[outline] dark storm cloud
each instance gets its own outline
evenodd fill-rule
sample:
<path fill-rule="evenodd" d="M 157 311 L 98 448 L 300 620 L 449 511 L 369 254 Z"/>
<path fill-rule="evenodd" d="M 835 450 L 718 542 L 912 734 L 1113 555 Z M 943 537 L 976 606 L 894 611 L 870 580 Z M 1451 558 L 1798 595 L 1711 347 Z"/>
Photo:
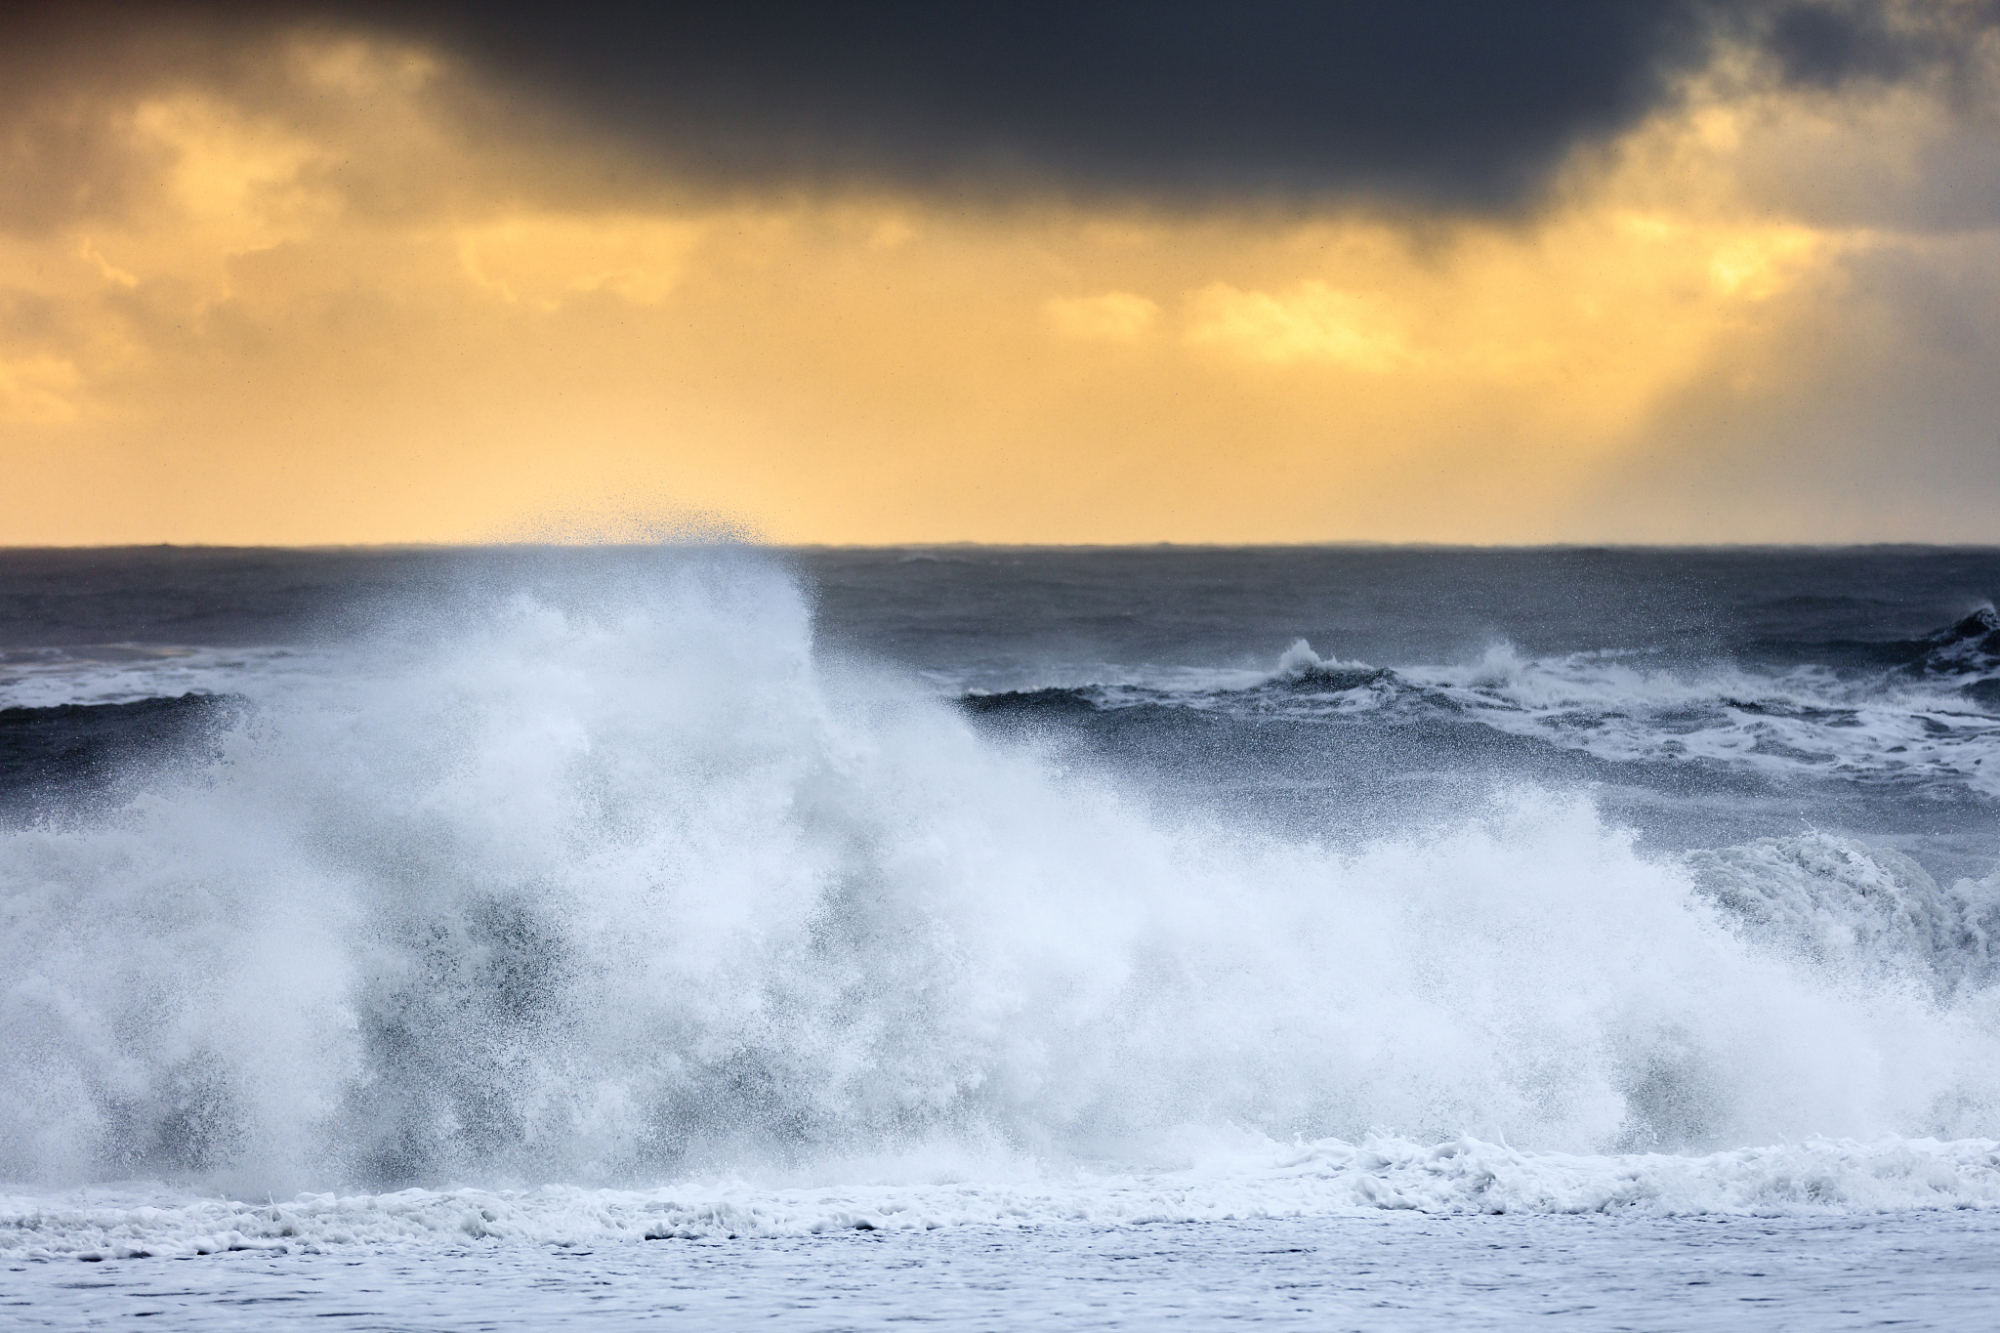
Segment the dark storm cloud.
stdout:
<path fill-rule="evenodd" d="M 1892 81 L 1939 73 L 1958 83 L 1970 75 L 1971 41 L 1981 29 L 2000 24 L 2000 0 L 1973 0 L 1892 7 L 1858 0 L 1822 0 L 1779 6 L 1770 12 L 1760 35 L 1789 82 L 1831 89 L 1860 80 Z"/>
<path fill-rule="evenodd" d="M 1702 57 L 1706 27 L 1698 7 L 1680 0 L 1546 0 L 1520 5 L 1464 0 L 1411 3 L 1057 3 L 1013 0 L 1003 3 L 600 5 L 361 6 L 351 11 L 436 32 L 497 68 L 546 86 L 674 158 L 680 166 L 748 179 L 856 177 L 943 187 L 1039 182 L 1082 191 L 1178 196 L 1360 192 L 1422 202 L 1483 206 L 1519 200 L 1576 140 L 1622 128 L 1661 98 L 1669 76 Z"/>
<path fill-rule="evenodd" d="M 292 3 L 42 7 L 43 26 L 65 30 L 70 53 L 95 48 L 105 30 L 135 22 L 156 30 L 265 31 L 288 22 L 358 24 L 431 42 L 461 55 L 500 89 L 548 99 L 682 175 L 754 187 L 851 182 L 962 191 L 972 195 L 1027 186 L 1172 201 L 1341 195 L 1450 208 L 1505 208 L 1530 200 L 1573 146 L 1613 135 L 1673 95 L 1677 76 L 1702 66 L 1721 43 L 1761 46 L 1786 81 L 1829 89 L 1860 79 L 1899 80 L 1955 67 L 1975 29 L 2000 21 L 2000 0 L 1753 0 L 1732 4 L 1709 0 L 1403 0 L 1373 4 L 1304 0 L 1236 0 L 1232 3 L 874 0 L 735 0 L 731 3 L 473 3 L 469 0 L 296 0 Z"/>

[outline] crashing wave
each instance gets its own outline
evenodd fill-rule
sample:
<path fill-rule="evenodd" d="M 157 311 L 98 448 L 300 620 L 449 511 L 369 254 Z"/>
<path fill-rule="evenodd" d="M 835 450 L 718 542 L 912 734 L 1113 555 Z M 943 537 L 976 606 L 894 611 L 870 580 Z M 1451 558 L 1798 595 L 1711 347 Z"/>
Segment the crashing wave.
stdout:
<path fill-rule="evenodd" d="M 1910 857 L 1830 834 L 1815 832 L 1796 837 L 1759 839 L 1747 845 L 1689 855 L 1699 891 L 1725 911 L 1756 943 L 1808 964 L 1833 978 L 1908 979 L 1946 1001 L 1961 991 L 1989 986 L 2000 976 L 2000 878 L 1943 888 Z"/>
<path fill-rule="evenodd" d="M 1359 689 L 1395 681 L 1395 673 L 1360 662 L 1342 662 L 1333 657 L 1322 657 L 1315 653 L 1306 639 L 1301 638 L 1294 641 L 1280 657 L 1270 682 L 1334 693 Z"/>
<path fill-rule="evenodd" d="M 1958 622 L 1919 641 L 1920 655 L 1915 666 L 1921 673 L 1933 675 L 1960 675 L 2000 671 L 2000 612 L 1990 603 L 1978 608 Z"/>
<path fill-rule="evenodd" d="M 1744 943 L 1684 867 L 1648 858 L 1583 802 L 1522 789 L 1441 828 L 1413 830 L 1344 851 L 1151 812 L 1112 783 L 992 741 L 915 689 L 818 667 L 801 594 L 773 568 L 715 557 L 667 557 L 648 577 L 473 588 L 409 609 L 402 627 L 356 649 L 349 671 L 275 683 L 191 772 L 163 772 L 106 817 L 0 832 L 0 1176 L 39 1185 L 159 1176 L 242 1193 L 520 1180 L 619 1185 L 925 1150 L 1004 1151 L 1054 1161 L 1145 1160 L 1144 1143 L 1189 1126 L 1236 1126 L 1275 1140 L 1500 1138 L 1541 1152 L 1720 1147 L 1809 1134 L 1967 1137 L 2000 1133 L 2000 1035 L 1964 984 L 1948 1006 L 1898 985 L 1846 985 Z"/>

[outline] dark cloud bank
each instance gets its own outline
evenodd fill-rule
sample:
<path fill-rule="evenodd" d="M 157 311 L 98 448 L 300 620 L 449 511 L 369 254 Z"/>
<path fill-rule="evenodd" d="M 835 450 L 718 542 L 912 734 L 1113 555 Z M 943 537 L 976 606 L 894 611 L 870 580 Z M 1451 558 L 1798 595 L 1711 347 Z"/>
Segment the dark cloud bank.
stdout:
<path fill-rule="evenodd" d="M 1618 128 L 1660 97 L 1663 77 L 1698 53 L 1700 29 L 1683 6 L 1613 0 L 1548 0 L 1527 6 L 1456 0 L 1419 4 L 1065 4 L 1015 0 L 1010 3 L 756 4 L 655 9 L 607 4 L 558 21 L 531 4 L 432 10 L 422 16 L 496 64 L 543 81 L 700 167 L 745 174 L 880 176 L 930 185 L 1040 177 L 1091 190 L 1143 193 L 1316 192 L 1330 187 L 1421 199 L 1492 203 L 1515 198 L 1577 137 Z"/>
<path fill-rule="evenodd" d="M 484 3 L 387 4 L 356 0 L 343 13 L 436 36 L 511 77 L 544 87 L 691 170 L 754 181 L 857 177 L 946 189 L 1038 181 L 1074 191 L 1197 200 L 1210 196 L 1356 194 L 1444 207 L 1501 208 L 1524 201 L 1574 144 L 1616 133 L 1671 95 L 1674 81 L 1730 41 L 1764 45 L 1787 79 L 1816 85 L 1925 76 L 1955 59 L 1967 27 L 2000 21 L 2000 2 L 1903 6 L 1818 0 L 1536 0 L 1518 5 L 1484 0 L 1239 0 L 1229 3 L 877 0 L 873 3 L 578 4 Z"/>
<path fill-rule="evenodd" d="M 127 21 L 225 30 L 290 22 L 355 23 L 436 42 L 467 57 L 502 86 L 548 96 L 684 174 L 755 186 L 855 181 L 975 193 L 1030 184 L 1075 193 L 1196 202 L 1212 198 L 1354 196 L 1446 208 L 1501 209 L 1527 201 L 1570 148 L 1620 131 L 1672 94 L 1676 76 L 1703 65 L 1721 41 L 1760 45 L 1786 80 L 1830 88 L 1855 80 L 1928 78 L 1952 68 L 1970 28 L 2000 22 L 2000 1 L 1710 0 L 1378 0 L 1236 0 L 1232 3 L 879 0 L 734 0 L 730 3 L 522 3 L 517 0 L 294 0 L 294 4 L 43 7 L 43 22 L 76 35 Z"/>

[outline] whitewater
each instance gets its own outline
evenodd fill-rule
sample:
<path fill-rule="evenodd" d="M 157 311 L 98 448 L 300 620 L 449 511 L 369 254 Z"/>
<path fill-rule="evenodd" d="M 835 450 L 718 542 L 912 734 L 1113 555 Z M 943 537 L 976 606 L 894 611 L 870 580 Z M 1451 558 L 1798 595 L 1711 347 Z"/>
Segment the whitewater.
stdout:
<path fill-rule="evenodd" d="M 853 1328 L 904 1318 L 1103 1327 L 1243 1318 L 1366 1327 L 1494 1326 L 1533 1315 L 1590 1327 L 1855 1327 L 1890 1315 L 1946 1327 L 1991 1310 L 2000 1216 L 2000 677 L 1999 554 L 1976 552 L 1717 553 L 762 551 L 676 547 L 489 551 L 0 553 L 0 1323 L 59 1328 L 155 1312 L 191 1328 L 340 1313 L 361 1327 L 529 1327 L 662 1317 Z"/>

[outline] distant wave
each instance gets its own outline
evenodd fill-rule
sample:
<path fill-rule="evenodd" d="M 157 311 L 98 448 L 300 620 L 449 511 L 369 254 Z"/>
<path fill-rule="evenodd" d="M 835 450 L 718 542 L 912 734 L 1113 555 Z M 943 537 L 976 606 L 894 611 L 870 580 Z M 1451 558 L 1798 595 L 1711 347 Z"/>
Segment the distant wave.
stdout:
<path fill-rule="evenodd" d="M 1918 673 L 1933 677 L 1945 677 L 1963 681 L 1960 691 L 1975 702 L 2000 713 L 2000 613 L 1989 603 L 1950 627 L 1927 637 L 1918 645 L 1922 650 L 1912 664 Z"/>
<path fill-rule="evenodd" d="M 228 695 L 240 689 L 247 677 L 285 678 L 321 667 L 319 654 L 305 649 L 281 647 L 222 648 L 155 645 L 106 644 L 85 647 L 0 650 L 0 707 L 37 709 L 76 705 L 124 704 L 187 695 Z"/>
<path fill-rule="evenodd" d="M 233 721 L 243 701 L 210 694 L 189 693 L 177 696 L 145 698 L 127 702 L 0 708 L 0 810 L 34 808 L 53 799 L 74 800 L 80 790 L 108 788 L 132 766 L 182 755 Z"/>
<path fill-rule="evenodd" d="M 1772 671 L 1724 667 L 1685 672 L 1633 665 L 1623 653 L 1581 653 L 1553 659 L 1525 658 L 1503 643 L 1469 665 L 1382 667 L 1319 656 L 1304 639 L 1293 643 L 1270 672 L 1247 683 L 1123 682 L 1001 692 L 967 692 L 958 702 L 969 715 L 1049 722 L 1137 708 L 1176 710 L 1247 721 L 1351 722 L 1382 726 L 1441 717 L 1456 718 L 1615 762 L 1696 763 L 1788 776 L 1910 783 L 1946 783 L 2000 798 L 2000 616 L 1986 606 L 1955 625 L 1919 640 L 1883 646 L 1890 665 L 1857 676 L 1811 666 Z"/>

